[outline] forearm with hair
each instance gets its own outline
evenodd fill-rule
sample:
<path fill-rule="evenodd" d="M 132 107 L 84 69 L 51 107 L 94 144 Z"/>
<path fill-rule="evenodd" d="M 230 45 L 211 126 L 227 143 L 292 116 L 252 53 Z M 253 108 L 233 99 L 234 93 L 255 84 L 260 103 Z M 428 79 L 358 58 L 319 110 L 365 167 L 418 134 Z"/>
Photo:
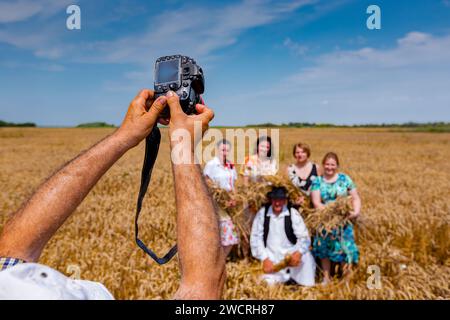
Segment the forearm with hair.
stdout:
<path fill-rule="evenodd" d="M 212 200 L 201 172 L 200 166 L 193 164 L 172 165 L 174 175 L 177 212 L 177 230 L 178 246 L 181 274 L 181 286 L 175 297 L 180 298 L 191 298 L 216 299 L 220 297 L 224 280 L 225 260 L 220 241 L 218 217 Z"/>
<path fill-rule="evenodd" d="M 33 262 L 38 260 L 45 245 L 86 196 L 92 188 L 102 176 L 128 149 L 125 143 L 113 134 L 105 138 L 72 160 L 43 183 L 38 188 L 31 197 L 12 217 L 6 224 L 0 237 L 0 256 L 7 256 L 24 259 L 26 261 Z"/>

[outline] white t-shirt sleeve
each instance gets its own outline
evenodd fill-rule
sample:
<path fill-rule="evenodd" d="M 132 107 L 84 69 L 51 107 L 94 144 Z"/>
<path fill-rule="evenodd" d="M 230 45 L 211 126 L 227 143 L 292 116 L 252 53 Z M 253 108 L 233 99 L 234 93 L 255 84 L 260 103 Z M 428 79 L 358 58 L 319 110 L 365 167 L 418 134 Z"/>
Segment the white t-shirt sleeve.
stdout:
<path fill-rule="evenodd" d="M 110 292 L 100 283 L 84 280 L 72 279 L 53 269 L 47 266 L 35 263 L 21 263 L 0 272 L 0 300 L 102 300 L 113 300 L 114 298 Z"/>

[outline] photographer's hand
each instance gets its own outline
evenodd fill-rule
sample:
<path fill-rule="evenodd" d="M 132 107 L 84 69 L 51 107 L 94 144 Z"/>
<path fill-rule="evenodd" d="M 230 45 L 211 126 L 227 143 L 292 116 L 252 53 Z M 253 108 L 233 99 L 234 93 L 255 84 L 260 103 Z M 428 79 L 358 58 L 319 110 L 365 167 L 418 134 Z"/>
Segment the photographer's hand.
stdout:
<path fill-rule="evenodd" d="M 176 164 L 172 162 L 177 208 L 177 232 L 179 259 L 181 275 L 180 287 L 175 295 L 175 299 L 218 299 L 221 295 L 225 279 L 225 256 L 220 241 L 218 217 L 199 165 L 192 163 Z M 203 105 L 197 105 L 198 115 L 187 116 L 181 109 L 178 97 L 173 93 L 168 93 L 167 100 L 171 113 L 169 132 L 174 133 L 178 129 L 188 131 L 193 137 L 194 127 L 194 121 L 201 121 L 201 125 L 204 132 L 213 116 L 213 111 Z M 175 147 L 179 142 L 171 140 L 171 148 Z M 190 151 L 193 156 L 193 146 Z"/>
<path fill-rule="evenodd" d="M 126 115 L 120 128 L 116 131 L 115 135 L 122 139 L 126 145 L 130 148 L 135 146 L 148 136 L 153 127 L 156 123 L 159 115 L 166 105 L 166 96 L 161 96 L 154 102 L 154 91 L 145 89 L 138 94 L 130 104 Z M 165 124 L 161 118 L 159 122 Z M 150 109 L 147 107 L 151 105 Z"/>
<path fill-rule="evenodd" d="M 116 132 L 108 136 L 87 150 L 81 153 L 40 185 L 34 193 L 11 218 L 4 227 L 0 239 L 0 256 L 18 258 L 30 262 L 37 262 L 44 247 L 57 230 L 72 213 L 102 176 L 124 153 L 137 144 L 148 135 L 165 103 L 165 99 L 156 101 L 147 113 L 144 100 L 153 98 L 153 92 L 149 90 L 142 90 L 130 105 L 128 112 L 122 125 Z"/>
<path fill-rule="evenodd" d="M 186 115 L 182 109 L 179 102 L 179 98 L 176 93 L 169 91 L 166 95 L 168 104 L 170 109 L 169 132 L 171 144 L 172 147 L 180 142 L 174 137 L 179 129 L 186 132 L 190 136 L 191 142 L 191 151 L 194 151 L 195 146 L 199 141 L 204 133 L 209 128 L 209 123 L 214 117 L 213 111 L 204 105 L 198 103 L 196 106 L 197 115 Z M 195 122 L 201 129 L 201 134 L 197 135 L 195 131 Z"/>

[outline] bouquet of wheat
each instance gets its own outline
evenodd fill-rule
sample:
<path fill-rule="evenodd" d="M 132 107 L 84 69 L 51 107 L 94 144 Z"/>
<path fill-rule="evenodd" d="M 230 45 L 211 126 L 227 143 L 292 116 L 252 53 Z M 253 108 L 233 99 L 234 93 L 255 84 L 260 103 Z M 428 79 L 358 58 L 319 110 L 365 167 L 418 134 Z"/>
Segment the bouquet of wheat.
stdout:
<path fill-rule="evenodd" d="M 286 176 L 266 176 L 260 181 L 247 184 L 246 185 L 240 182 L 236 184 L 234 192 L 230 192 L 220 188 L 209 182 L 209 187 L 213 198 L 220 209 L 226 211 L 239 231 L 241 241 L 237 249 L 238 256 L 245 257 L 249 257 L 249 240 L 253 213 L 249 213 L 249 208 L 255 208 L 254 212 L 260 208 L 269 201 L 267 195 L 273 187 L 284 187 L 287 189 L 290 203 L 295 203 L 297 199 L 303 198 L 303 201 L 299 208 L 299 210 L 310 232 L 314 230 L 327 233 L 336 228 L 351 223 L 348 217 L 352 207 L 351 197 L 339 197 L 336 201 L 331 202 L 321 209 L 315 209 L 311 208 L 311 201 L 309 197 L 294 185 L 291 182 Z M 235 206 L 229 206 L 232 199 Z"/>
<path fill-rule="evenodd" d="M 334 229 L 341 227 L 344 227 L 347 223 L 352 223 L 349 218 L 350 213 L 353 209 L 352 204 L 352 199 L 350 195 L 345 197 L 339 197 L 334 201 L 327 204 L 321 209 L 304 209 L 303 214 L 304 220 L 307 227 L 310 231 L 316 230 L 320 233 L 325 232 L 325 235 L 329 233 Z"/>

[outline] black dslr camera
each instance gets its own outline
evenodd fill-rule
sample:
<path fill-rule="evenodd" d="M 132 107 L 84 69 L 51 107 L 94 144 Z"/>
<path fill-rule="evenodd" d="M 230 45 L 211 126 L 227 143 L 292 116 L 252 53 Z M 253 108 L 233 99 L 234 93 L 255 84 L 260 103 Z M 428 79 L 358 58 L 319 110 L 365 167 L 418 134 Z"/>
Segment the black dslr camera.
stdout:
<path fill-rule="evenodd" d="M 201 67 L 197 65 L 195 60 L 189 57 L 180 55 L 173 55 L 158 58 L 155 63 L 154 80 L 154 85 L 155 99 L 165 94 L 170 90 L 176 92 L 180 99 L 180 104 L 183 110 L 187 114 L 195 114 L 195 105 L 201 102 L 201 98 L 200 96 L 204 91 L 204 75 Z M 168 106 L 161 112 L 160 117 L 167 118 L 171 115 Z"/>
<path fill-rule="evenodd" d="M 180 104 L 183 111 L 187 114 L 194 114 L 196 110 L 195 107 L 197 103 L 202 102 L 200 95 L 204 92 L 204 78 L 202 68 L 197 65 L 194 59 L 186 56 L 178 55 L 160 57 L 156 60 L 154 76 L 154 98 L 164 95 L 170 90 L 176 92 L 180 99 Z M 147 191 L 150 181 L 152 172 L 157 156 L 161 139 L 161 134 L 158 126 L 154 126 L 146 139 L 144 161 L 141 176 L 141 184 L 137 201 L 135 221 L 135 240 L 137 245 L 147 254 L 159 264 L 167 263 L 177 252 L 177 245 L 173 246 L 163 257 L 158 257 L 155 252 L 148 248 L 143 241 L 139 239 L 139 232 L 138 221 L 142 205 L 143 199 Z M 161 112 L 160 117 L 167 118 L 170 116 L 170 109 L 167 107 Z M 150 100 L 145 103 L 149 106 Z"/>

